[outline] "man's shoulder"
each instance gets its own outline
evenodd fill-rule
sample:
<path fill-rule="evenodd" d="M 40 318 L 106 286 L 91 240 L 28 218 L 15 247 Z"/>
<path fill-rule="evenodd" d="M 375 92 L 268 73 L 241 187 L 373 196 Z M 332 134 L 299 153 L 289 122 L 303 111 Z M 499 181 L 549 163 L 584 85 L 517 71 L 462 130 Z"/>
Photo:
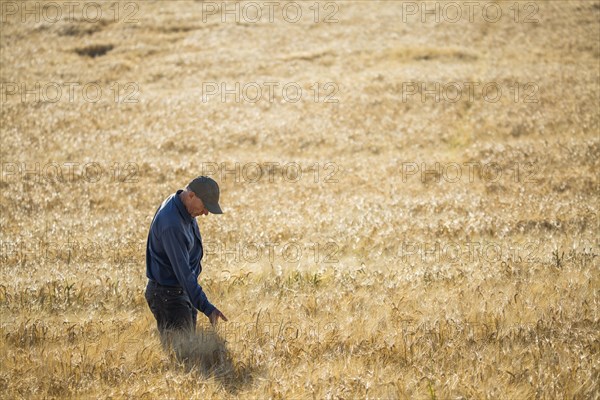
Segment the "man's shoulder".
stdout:
<path fill-rule="evenodd" d="M 177 228 L 181 229 L 181 223 L 179 214 L 176 206 L 174 203 L 173 198 L 175 195 L 173 194 L 163 201 L 155 217 L 153 226 L 161 231 L 170 228 Z"/>

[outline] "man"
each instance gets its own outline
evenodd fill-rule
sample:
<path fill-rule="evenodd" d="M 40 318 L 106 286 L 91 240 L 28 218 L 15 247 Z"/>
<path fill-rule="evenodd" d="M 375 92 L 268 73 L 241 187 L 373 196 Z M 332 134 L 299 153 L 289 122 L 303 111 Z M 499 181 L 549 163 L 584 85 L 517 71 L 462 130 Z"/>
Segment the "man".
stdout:
<path fill-rule="evenodd" d="M 146 289 L 145 296 L 149 306 L 157 322 L 157 326 L 164 344 L 170 333 L 181 331 L 195 332 L 197 310 L 203 312 L 209 319 L 211 324 L 215 325 L 219 318 L 227 321 L 226 317 L 213 305 L 208 300 L 197 280 L 202 269 L 201 262 L 203 255 L 202 241 L 197 222 L 195 218 L 210 213 L 223 214 L 219 204 L 219 186 L 212 178 L 201 176 L 192 180 L 184 190 L 179 190 L 167 198 L 158 209 L 152 221 L 147 241 L 146 262 L 146 274 L 149 280 Z"/>

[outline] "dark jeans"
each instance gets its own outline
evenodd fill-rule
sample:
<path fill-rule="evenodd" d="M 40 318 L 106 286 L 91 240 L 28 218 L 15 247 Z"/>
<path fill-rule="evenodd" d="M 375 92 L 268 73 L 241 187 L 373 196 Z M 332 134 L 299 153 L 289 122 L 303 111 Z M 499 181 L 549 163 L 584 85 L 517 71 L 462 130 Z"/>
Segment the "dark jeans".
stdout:
<path fill-rule="evenodd" d="M 145 297 L 150 308 L 157 322 L 157 327 L 160 333 L 163 344 L 165 344 L 173 333 L 191 333 L 195 332 L 197 317 L 197 311 L 192 304 L 188 296 L 181 287 L 165 286 L 160 285 L 153 281 L 149 281 L 145 293 Z"/>

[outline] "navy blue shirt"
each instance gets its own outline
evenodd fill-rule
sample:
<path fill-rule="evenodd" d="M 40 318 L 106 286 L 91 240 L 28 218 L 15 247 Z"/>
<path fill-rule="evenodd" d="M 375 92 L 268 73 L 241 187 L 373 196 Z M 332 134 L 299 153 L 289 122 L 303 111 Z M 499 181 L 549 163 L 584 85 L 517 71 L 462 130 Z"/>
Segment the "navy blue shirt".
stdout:
<path fill-rule="evenodd" d="M 197 280 L 199 275 L 202 270 L 201 263 L 203 252 L 201 237 L 196 219 L 191 216 L 178 196 L 183 190 L 179 190 L 176 194 L 172 194 L 161 204 L 152 221 L 147 241 L 146 262 L 147 269 L 146 274 L 148 278 L 162 285 L 182 287 L 188 295 L 194 307 L 209 316 L 215 308 L 208 300 Z"/>

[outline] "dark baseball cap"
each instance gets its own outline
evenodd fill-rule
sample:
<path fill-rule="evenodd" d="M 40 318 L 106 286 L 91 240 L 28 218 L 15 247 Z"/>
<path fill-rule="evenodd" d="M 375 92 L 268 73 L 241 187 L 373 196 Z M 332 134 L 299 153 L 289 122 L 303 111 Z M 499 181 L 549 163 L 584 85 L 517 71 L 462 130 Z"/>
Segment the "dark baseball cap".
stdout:
<path fill-rule="evenodd" d="M 191 181 L 187 186 L 196 196 L 200 198 L 209 212 L 215 214 L 223 214 L 223 213 L 218 203 L 220 194 L 219 187 L 216 181 L 206 176 L 199 176 Z"/>

